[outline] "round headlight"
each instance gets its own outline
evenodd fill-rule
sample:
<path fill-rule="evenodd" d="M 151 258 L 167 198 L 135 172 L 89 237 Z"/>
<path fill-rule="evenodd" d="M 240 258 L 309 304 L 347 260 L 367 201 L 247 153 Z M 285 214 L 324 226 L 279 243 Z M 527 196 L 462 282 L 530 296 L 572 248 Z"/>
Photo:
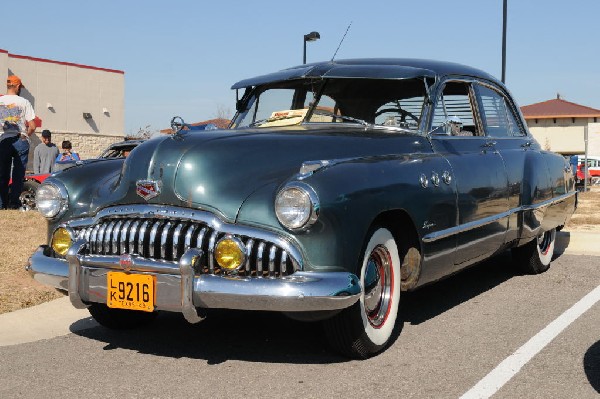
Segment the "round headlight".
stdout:
<path fill-rule="evenodd" d="M 44 216 L 48 218 L 56 217 L 65 206 L 66 208 L 67 198 L 66 193 L 63 194 L 59 188 L 53 184 L 43 184 L 36 190 L 36 206 L 39 212 Z"/>
<path fill-rule="evenodd" d="M 307 228 L 315 222 L 318 216 L 318 200 L 316 194 L 312 188 L 306 184 L 295 182 L 283 188 L 277 195 L 275 201 L 275 209 L 276 215 L 281 224 L 285 227 L 292 230 Z"/>
<path fill-rule="evenodd" d="M 246 257 L 245 247 L 240 240 L 232 236 L 226 236 L 217 243 L 215 250 L 215 259 L 221 267 L 227 270 L 233 270 L 237 269 L 244 264 Z"/>
<path fill-rule="evenodd" d="M 53 250 L 61 256 L 65 256 L 68 250 L 72 243 L 72 235 L 68 228 L 61 227 L 54 231 L 51 242 L 51 246 Z"/>

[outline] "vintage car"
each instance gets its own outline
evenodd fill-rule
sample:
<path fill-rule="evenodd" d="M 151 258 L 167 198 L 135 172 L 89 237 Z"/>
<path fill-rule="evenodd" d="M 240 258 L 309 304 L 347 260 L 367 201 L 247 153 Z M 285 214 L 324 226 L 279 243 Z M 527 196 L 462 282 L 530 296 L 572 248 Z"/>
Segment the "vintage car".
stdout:
<path fill-rule="evenodd" d="M 73 305 L 88 310 L 100 324 L 110 328 L 130 328 L 150 322 L 158 311 L 180 312 L 190 322 L 200 322 L 213 308 L 277 311 L 299 320 L 322 320 L 328 340 L 336 351 L 354 358 L 367 358 L 385 349 L 399 332 L 398 310 L 401 292 L 424 286 L 511 248 L 514 264 L 531 274 L 547 271 L 553 255 L 556 233 L 574 213 L 577 197 L 570 165 L 562 156 L 543 150 L 530 134 L 515 102 L 503 84 L 485 72 L 459 64 L 411 59 L 359 59 L 308 64 L 241 81 L 231 87 L 237 91 L 236 113 L 229 130 L 211 130 L 194 134 L 182 129 L 179 121 L 173 135 L 144 141 L 122 164 L 105 162 L 72 169 L 47 179 L 38 191 L 38 209 L 48 220 L 48 245 L 42 245 L 32 256 L 28 267 L 34 278 L 68 292 Z"/>
<path fill-rule="evenodd" d="M 142 140 L 127 140 L 112 144 L 102 152 L 102 154 L 97 158 L 83 160 L 65 163 L 56 171 L 61 171 L 72 166 L 81 165 L 96 161 L 96 160 L 120 158 L 126 157 L 132 149 L 142 142 Z M 36 190 L 43 181 L 50 176 L 50 173 L 44 173 L 40 174 L 26 174 L 23 189 L 20 195 L 21 209 L 25 211 L 36 209 L 35 198 Z"/>

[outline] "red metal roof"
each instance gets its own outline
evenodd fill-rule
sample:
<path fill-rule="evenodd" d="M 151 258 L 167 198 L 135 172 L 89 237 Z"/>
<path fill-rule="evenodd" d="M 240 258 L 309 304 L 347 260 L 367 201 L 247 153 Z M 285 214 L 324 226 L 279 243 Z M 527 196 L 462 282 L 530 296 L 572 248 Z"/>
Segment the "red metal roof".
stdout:
<path fill-rule="evenodd" d="M 14 54 L 10 53 L 6 50 L 0 49 L 0 53 L 7 53 L 9 58 L 13 58 L 30 60 L 40 62 L 51 63 L 61 65 L 70 66 L 87 69 L 97 70 L 101 71 L 121 74 L 125 74 L 125 72 L 121 70 L 103 68 L 87 65 L 58 61 L 47 59 L 21 55 Z"/>
<path fill-rule="evenodd" d="M 587 118 L 592 117 L 600 117 L 600 110 L 563 100 L 563 99 L 558 98 L 521 107 L 521 110 L 525 119 L 536 119 L 559 118 L 568 118 L 583 117 Z"/>
<path fill-rule="evenodd" d="M 216 119 L 212 119 L 194 123 L 188 125 L 195 126 L 209 124 L 213 124 L 219 129 L 227 129 L 231 121 L 228 119 L 218 118 L 214 118 Z M 169 134 L 173 133 L 172 128 L 167 128 L 169 129 L 164 129 L 160 130 L 161 135 L 162 134 Z"/>

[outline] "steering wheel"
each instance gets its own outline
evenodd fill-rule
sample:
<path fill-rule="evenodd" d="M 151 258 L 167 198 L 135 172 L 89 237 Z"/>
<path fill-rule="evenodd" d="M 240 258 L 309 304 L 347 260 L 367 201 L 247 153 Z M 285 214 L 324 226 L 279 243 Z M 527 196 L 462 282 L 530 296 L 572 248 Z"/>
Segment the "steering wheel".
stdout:
<path fill-rule="evenodd" d="M 380 110 L 375 113 L 375 117 L 379 116 L 384 113 L 389 112 L 395 112 L 400 114 L 401 116 L 401 122 L 406 122 L 406 118 L 407 116 L 413 120 L 417 124 L 419 123 L 419 119 L 412 113 L 403 109 L 399 108 L 385 108 Z"/>

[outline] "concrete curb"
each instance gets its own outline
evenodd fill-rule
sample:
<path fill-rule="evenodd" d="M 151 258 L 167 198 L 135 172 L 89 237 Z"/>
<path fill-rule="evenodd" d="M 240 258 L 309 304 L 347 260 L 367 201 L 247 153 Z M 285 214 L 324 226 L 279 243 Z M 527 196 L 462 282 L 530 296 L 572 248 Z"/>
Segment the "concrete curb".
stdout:
<path fill-rule="evenodd" d="M 589 231 L 561 231 L 557 233 L 555 248 L 555 253 L 558 254 L 585 255 L 594 256 L 600 256 L 600 234 L 597 232 Z"/>
<path fill-rule="evenodd" d="M 29 308 L 23 309 L 13 312 L 0 315 L 0 347 L 14 345 L 48 339 L 68 334 L 72 332 L 92 328 L 98 325 L 90 316 L 86 309 L 77 309 L 72 306 L 68 297 L 65 297 Z"/>

